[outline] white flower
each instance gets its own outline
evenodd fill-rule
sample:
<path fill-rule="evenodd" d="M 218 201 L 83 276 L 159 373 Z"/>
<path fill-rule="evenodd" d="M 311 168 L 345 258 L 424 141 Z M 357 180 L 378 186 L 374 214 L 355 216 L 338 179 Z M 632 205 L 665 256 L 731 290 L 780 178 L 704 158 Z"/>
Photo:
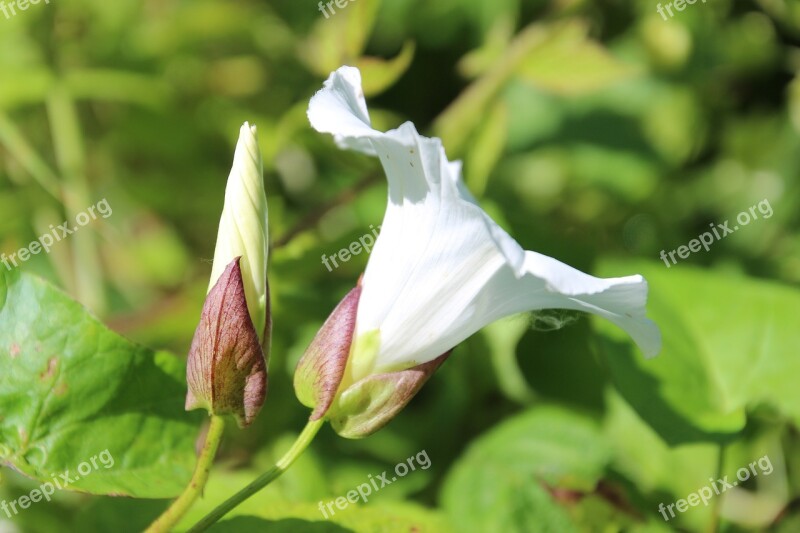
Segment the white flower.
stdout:
<path fill-rule="evenodd" d="M 594 278 L 552 258 L 524 249 L 481 209 L 461 181 L 461 164 L 448 161 L 440 139 L 420 136 L 411 122 L 385 133 L 372 129 L 361 85 L 360 71 L 352 67 L 343 67 L 333 73 L 310 102 L 308 113 L 312 126 L 320 132 L 331 133 L 340 147 L 379 157 L 389 181 L 389 199 L 382 230 L 370 258 L 363 278 L 347 380 L 354 382 L 370 374 L 410 368 L 437 358 L 489 323 L 515 313 L 553 308 L 583 311 L 603 316 L 626 331 L 649 357 L 659 353 L 661 342 L 659 328 L 644 316 L 648 285 L 640 275 L 606 279 Z"/>
<path fill-rule="evenodd" d="M 226 189 L 224 206 L 220 221 L 211 278 L 208 290 L 210 292 L 231 262 L 241 256 L 240 265 L 249 313 L 259 338 L 263 341 L 267 310 L 267 279 L 268 237 L 267 203 L 263 179 L 263 164 L 256 137 L 256 127 L 245 123 L 241 128 Z"/>

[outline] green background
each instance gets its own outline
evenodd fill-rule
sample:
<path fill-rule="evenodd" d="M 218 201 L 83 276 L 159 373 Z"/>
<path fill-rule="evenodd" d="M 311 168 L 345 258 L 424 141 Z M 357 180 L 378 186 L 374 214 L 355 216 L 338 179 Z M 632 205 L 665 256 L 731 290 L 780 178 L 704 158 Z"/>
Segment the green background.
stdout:
<path fill-rule="evenodd" d="M 387 185 L 375 160 L 340 150 L 307 124 L 306 103 L 330 72 L 344 64 L 360 66 L 375 127 L 389 128 L 411 119 L 423 133 L 442 137 L 450 159 L 464 159 L 466 182 L 483 207 L 523 245 L 601 277 L 642 273 L 650 283 L 649 314 L 663 329 L 664 351 L 649 361 L 610 323 L 556 312 L 503 319 L 462 344 L 407 408 L 381 432 L 359 442 L 340 439 L 327 426 L 294 468 L 215 527 L 215 531 L 476 531 L 797 531 L 800 527 L 800 234 L 800 2 L 783 0 L 697 2 L 664 21 L 652 1 L 354 0 L 327 20 L 313 1 L 50 0 L 0 20 L 0 251 L 10 255 L 105 197 L 114 211 L 11 272 L 0 265 L 0 463 L 0 500 L 14 500 L 60 472 L 108 448 L 117 461 L 71 487 L 87 493 L 61 492 L 9 519 L 0 511 L 0 531 L 139 531 L 159 514 L 188 479 L 203 415 L 183 412 L 183 362 L 204 301 L 226 180 L 239 127 L 245 120 L 257 124 L 265 165 L 272 245 L 270 275 L 275 325 L 268 400 L 257 422 L 242 432 L 230 424 L 208 487 L 182 529 L 265 469 L 287 449 L 308 415 L 291 390 L 293 368 L 321 324 L 365 268 L 365 253 L 330 272 L 321 262 L 381 223 Z M 326 521 L 317 508 L 425 449 L 432 463 Z M 774 468 L 665 523 L 658 510 L 767 455 Z M 765 200 L 772 210 L 704 250 L 667 267 L 658 257 L 684 244 Z"/>

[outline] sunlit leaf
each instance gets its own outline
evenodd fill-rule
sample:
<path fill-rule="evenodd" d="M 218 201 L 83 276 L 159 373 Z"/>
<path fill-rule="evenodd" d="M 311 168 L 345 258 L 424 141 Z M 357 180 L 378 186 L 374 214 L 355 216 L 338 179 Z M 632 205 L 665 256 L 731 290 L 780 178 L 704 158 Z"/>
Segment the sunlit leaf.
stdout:
<path fill-rule="evenodd" d="M 187 483 L 194 465 L 194 446 L 199 430 L 200 417 L 184 412 L 185 385 L 184 364 L 171 354 L 152 351 L 133 344 L 107 329 L 75 302 L 40 279 L 14 271 L 0 274 L 0 460 L 32 478 L 46 482 L 69 470 L 74 481 L 68 488 L 98 494 L 111 494 L 150 498 L 176 496 Z M 99 454 L 107 450 L 111 458 L 100 461 Z"/>

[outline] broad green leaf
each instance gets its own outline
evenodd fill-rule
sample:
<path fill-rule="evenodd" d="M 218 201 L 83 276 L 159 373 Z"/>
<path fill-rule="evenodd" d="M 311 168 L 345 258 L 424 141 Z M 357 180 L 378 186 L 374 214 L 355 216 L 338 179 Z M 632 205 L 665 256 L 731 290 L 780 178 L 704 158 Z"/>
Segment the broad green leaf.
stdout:
<path fill-rule="evenodd" d="M 463 457 L 458 460 L 445 481 L 442 497 L 443 503 L 458 531 L 469 532 L 500 531 L 509 532 L 576 531 L 567 511 L 554 502 L 544 486 L 592 492 L 610 459 L 610 449 L 594 422 L 586 417 L 564 409 L 553 407 L 539 407 L 512 418 L 475 441 Z"/>
<path fill-rule="evenodd" d="M 194 444 L 198 433 L 199 416 L 184 412 L 185 384 L 183 362 L 169 354 L 134 345 L 106 328 L 77 303 L 39 278 L 13 271 L 0 274 L 0 461 L 34 479 L 46 482 L 68 470 L 74 482 L 67 488 L 97 494 L 108 494 L 150 498 L 165 498 L 177 495 L 188 481 L 195 462 Z"/>
<path fill-rule="evenodd" d="M 724 442 L 744 427 L 747 408 L 765 404 L 777 408 L 796 423 L 800 423 L 800 389 L 797 385 L 800 363 L 796 351 L 800 343 L 800 331 L 797 327 L 797 311 L 800 307 L 800 291 L 786 286 L 717 272 L 711 273 L 682 264 L 669 267 L 662 263 L 611 264 L 603 265 L 597 275 L 608 276 L 637 272 L 645 276 L 649 283 L 648 315 L 661 327 L 664 344 L 663 353 L 651 360 L 645 360 L 619 330 L 601 321 L 595 322 L 604 334 L 601 344 L 616 385 L 624 397 L 636 410 L 667 442 L 674 443 L 711 439 Z"/>
<path fill-rule="evenodd" d="M 709 478 L 717 474 L 720 446 L 712 443 L 693 443 L 671 447 L 650 427 L 636 413 L 615 391 L 609 389 L 605 400 L 607 411 L 604 426 L 606 437 L 612 444 L 614 449 L 613 468 L 627 479 L 643 501 L 638 507 L 645 514 L 663 522 L 663 517 L 659 514 L 658 507 L 660 503 L 667 505 L 697 490 L 708 482 Z M 714 507 L 701 506 L 681 514 L 674 519 L 670 518 L 671 524 L 697 530 L 707 530 L 713 518 Z"/>
<path fill-rule="evenodd" d="M 580 21 L 552 26 L 545 40 L 530 53 L 521 64 L 517 72 L 522 78 L 539 88 L 566 95 L 581 94 L 597 90 L 634 74 L 636 69 L 618 61 L 600 44 L 588 38 L 588 26 Z"/>
<path fill-rule="evenodd" d="M 340 507 L 335 504 L 337 498 L 346 498 L 349 493 L 368 480 L 366 473 L 345 487 L 331 487 L 330 477 L 320 463 L 317 449 L 313 446 L 298 459 L 297 463 L 274 483 L 241 504 L 209 531 L 222 532 L 259 531 L 318 531 L 333 532 L 344 531 L 362 533 L 414 531 L 434 533 L 449 533 L 451 529 L 445 515 L 415 504 L 383 500 L 382 492 L 391 488 L 383 486 L 381 491 L 367 494 L 367 502 L 354 498 L 357 492 L 349 495 L 356 503 L 339 501 Z M 267 452 L 261 453 L 254 458 L 255 465 L 247 469 L 232 469 L 216 468 L 212 473 L 202 499 L 197 502 L 177 526 L 175 531 L 186 531 L 209 512 L 268 468 L 290 445 L 293 438 L 287 434 Z M 118 513 L 107 512 L 105 522 L 93 521 L 100 527 L 100 531 L 113 529 L 119 525 Z M 406 484 L 421 472 L 417 471 L 392 484 Z M 387 466 L 375 466 L 372 475 L 378 474 Z M 86 524 L 97 513 L 86 512 Z M 119 509 L 124 505 L 113 501 L 114 508 Z"/>

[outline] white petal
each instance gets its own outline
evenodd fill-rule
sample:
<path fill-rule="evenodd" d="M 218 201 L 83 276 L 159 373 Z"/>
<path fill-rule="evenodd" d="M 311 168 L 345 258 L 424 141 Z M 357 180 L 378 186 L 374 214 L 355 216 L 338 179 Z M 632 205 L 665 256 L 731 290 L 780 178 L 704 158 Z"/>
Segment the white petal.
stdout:
<path fill-rule="evenodd" d="M 524 273 L 519 278 L 509 269 L 499 271 L 497 276 L 486 286 L 485 292 L 491 295 L 491 302 L 483 309 L 482 315 L 491 320 L 523 311 L 549 309 L 568 309 L 586 312 L 603 316 L 627 332 L 640 347 L 647 357 L 655 356 L 660 350 L 661 338 L 659 328 L 645 316 L 648 287 L 645 279 L 639 275 L 605 279 L 593 277 L 550 257 L 534 252 L 525 252 Z M 476 301 L 476 306 L 480 307 L 481 303 Z"/>
<path fill-rule="evenodd" d="M 332 75 L 310 103 L 309 118 L 316 129 L 333 134 L 341 147 L 377 154 L 389 180 L 389 200 L 380 235 L 373 250 L 362 283 L 363 288 L 357 316 L 356 337 L 380 329 L 380 347 L 373 371 L 402 368 L 431 361 L 491 322 L 514 313 L 552 308 L 580 310 L 604 316 L 627 331 L 649 356 L 659 350 L 660 338 L 657 327 L 644 317 L 647 285 L 640 276 L 610 279 L 597 279 L 541 254 L 525 251 L 477 205 L 461 180 L 460 163 L 448 161 L 440 140 L 421 137 L 410 122 L 384 134 L 371 128 L 360 85 L 360 75 L 350 67 L 344 67 Z"/>
<path fill-rule="evenodd" d="M 319 132 L 332 133 L 340 148 L 356 150 L 371 155 L 376 155 L 371 146 L 370 138 L 381 133 L 371 128 L 371 124 L 361 84 L 361 74 L 357 68 L 344 66 L 333 72 L 325 82 L 323 88 L 314 95 L 309 104 L 308 117 L 313 127 Z"/>

